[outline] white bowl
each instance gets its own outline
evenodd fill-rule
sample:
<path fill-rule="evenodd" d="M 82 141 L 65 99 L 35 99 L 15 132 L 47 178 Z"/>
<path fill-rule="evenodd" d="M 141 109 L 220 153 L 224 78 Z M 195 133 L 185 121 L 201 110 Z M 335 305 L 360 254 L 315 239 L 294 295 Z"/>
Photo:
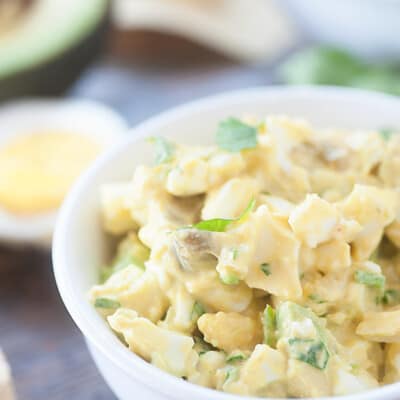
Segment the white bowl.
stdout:
<path fill-rule="evenodd" d="M 379 59 L 383 58 L 398 61 L 400 57 L 400 0 L 395 0 L 283 0 L 283 3 L 298 21 L 300 26 L 316 41 L 342 47 L 365 58 Z"/>
<path fill-rule="evenodd" d="M 99 219 L 99 184 L 130 178 L 135 167 L 141 163 L 149 163 L 152 158 L 151 147 L 142 139 L 147 136 L 161 135 L 190 144 L 209 144 L 214 142 L 214 135 L 217 123 L 228 116 L 250 112 L 254 114 L 283 113 L 293 116 L 303 116 L 316 125 L 355 128 L 378 128 L 384 126 L 398 126 L 400 113 L 400 99 L 380 94 L 348 89 L 300 87 L 292 88 L 276 87 L 244 90 L 211 97 L 179 107 L 153 118 L 135 128 L 124 142 L 117 145 L 104 155 L 81 177 L 63 205 L 57 224 L 53 245 L 53 259 L 55 276 L 60 293 L 69 312 L 85 336 L 96 363 L 111 388 L 121 400 L 130 400 L 134 398 L 150 400 L 172 399 L 187 400 L 223 400 L 243 398 L 204 388 L 174 377 L 149 364 L 131 352 L 120 342 L 86 299 L 86 292 L 97 280 L 99 266 L 104 262 L 107 251 L 107 244 Z M 396 400 L 400 391 L 400 382 L 374 390 L 350 396 L 340 397 L 344 400 Z"/>

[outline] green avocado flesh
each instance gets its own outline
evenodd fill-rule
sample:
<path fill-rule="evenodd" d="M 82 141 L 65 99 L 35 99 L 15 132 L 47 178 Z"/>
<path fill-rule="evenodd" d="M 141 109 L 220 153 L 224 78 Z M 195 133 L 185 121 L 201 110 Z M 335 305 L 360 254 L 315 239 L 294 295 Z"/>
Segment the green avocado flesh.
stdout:
<path fill-rule="evenodd" d="M 108 19 L 108 0 L 34 0 L 13 24 L 4 30 L 0 30 L 0 100 L 23 95 L 45 95 L 58 93 L 65 89 L 101 48 L 102 40 L 106 30 Z"/>

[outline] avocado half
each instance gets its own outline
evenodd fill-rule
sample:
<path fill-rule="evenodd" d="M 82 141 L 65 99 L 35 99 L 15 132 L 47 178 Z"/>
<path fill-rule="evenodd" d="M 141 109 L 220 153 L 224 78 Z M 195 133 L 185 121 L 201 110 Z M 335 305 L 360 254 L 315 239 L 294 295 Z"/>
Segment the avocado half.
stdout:
<path fill-rule="evenodd" d="M 99 52 L 102 48 L 109 21 L 109 0 L 31 0 L 31 3 L 7 31 L 0 31 L 0 101 L 14 97 L 33 95 L 55 95 L 64 91 L 77 77 L 81 71 Z"/>

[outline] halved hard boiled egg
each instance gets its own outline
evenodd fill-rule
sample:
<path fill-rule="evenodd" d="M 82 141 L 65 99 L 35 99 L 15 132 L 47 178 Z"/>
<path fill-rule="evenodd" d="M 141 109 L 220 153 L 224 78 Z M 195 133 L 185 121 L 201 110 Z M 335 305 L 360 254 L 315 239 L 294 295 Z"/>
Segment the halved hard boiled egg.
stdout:
<path fill-rule="evenodd" d="M 75 180 L 94 160 L 103 150 L 120 138 L 127 128 L 126 122 L 116 113 L 103 105 L 88 100 L 28 100 L 7 104 L 0 108 L 0 240 L 10 242 L 19 242 L 35 244 L 45 244 L 50 243 L 58 208 Z"/>

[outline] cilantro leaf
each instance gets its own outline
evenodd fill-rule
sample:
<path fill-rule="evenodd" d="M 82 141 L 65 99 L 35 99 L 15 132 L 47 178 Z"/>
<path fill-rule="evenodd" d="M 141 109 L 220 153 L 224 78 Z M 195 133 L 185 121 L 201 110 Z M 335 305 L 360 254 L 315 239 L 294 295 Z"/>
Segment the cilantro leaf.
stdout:
<path fill-rule="evenodd" d="M 300 51 L 289 58 L 280 68 L 280 74 L 287 83 L 294 84 L 321 84 L 344 85 L 348 85 L 353 77 L 364 72 L 365 68 L 362 62 L 347 52 L 335 48 L 324 46 L 310 48 Z"/>
<path fill-rule="evenodd" d="M 267 263 L 262 263 L 260 266 L 261 271 L 267 276 L 269 276 L 271 274 L 270 265 Z"/>
<path fill-rule="evenodd" d="M 397 131 L 395 129 L 391 128 L 383 128 L 379 130 L 379 132 L 382 138 L 386 141 L 388 141 L 392 136 L 392 135 L 396 134 Z"/>
<path fill-rule="evenodd" d="M 95 304 L 94 304 L 96 308 L 111 309 L 116 309 L 122 306 L 121 305 L 118 301 L 117 301 L 107 298 L 98 298 L 95 300 Z"/>
<path fill-rule="evenodd" d="M 234 222 L 241 223 L 245 221 L 248 216 L 253 210 L 255 206 L 255 200 L 253 197 L 244 211 L 238 218 L 234 219 L 226 219 L 216 218 L 202 221 L 194 225 L 193 224 L 193 228 L 200 230 L 210 231 L 217 232 L 225 232 L 228 227 Z"/>
<path fill-rule="evenodd" d="M 232 152 L 239 152 L 245 149 L 255 148 L 257 145 L 257 129 L 254 127 L 244 123 L 236 118 L 229 118 L 219 123 L 216 137 L 216 141 L 218 146 L 223 149 Z"/>
<path fill-rule="evenodd" d="M 170 162 L 173 158 L 175 153 L 175 145 L 171 142 L 162 137 L 153 137 L 148 139 L 149 143 L 154 143 L 156 152 L 155 159 L 155 164 L 158 165 L 164 163 Z"/>
<path fill-rule="evenodd" d="M 225 231 L 230 224 L 235 220 L 231 219 L 224 219 L 214 218 L 216 219 L 204 220 L 194 225 L 193 227 L 199 230 L 211 231 L 216 232 L 225 232 Z"/>
<path fill-rule="evenodd" d="M 383 275 L 371 272 L 361 270 L 357 270 L 354 274 L 354 278 L 357 282 L 365 285 L 372 288 L 383 288 L 385 284 L 385 278 Z"/>
<path fill-rule="evenodd" d="M 256 203 L 255 198 L 252 198 L 248 204 L 246 208 L 242 213 L 236 220 L 234 218 L 233 222 L 237 222 L 240 223 L 244 222 L 252 211 L 254 210 L 255 206 Z"/>
<path fill-rule="evenodd" d="M 367 89 L 377 90 L 393 94 L 400 95 L 400 87 L 399 72 L 396 66 L 385 63 L 373 63 L 365 62 L 346 51 L 331 47 L 323 46 L 319 46 L 302 50 L 290 57 L 279 69 L 279 74 L 286 83 L 293 84 L 321 84 L 328 85 L 349 86 Z"/>

